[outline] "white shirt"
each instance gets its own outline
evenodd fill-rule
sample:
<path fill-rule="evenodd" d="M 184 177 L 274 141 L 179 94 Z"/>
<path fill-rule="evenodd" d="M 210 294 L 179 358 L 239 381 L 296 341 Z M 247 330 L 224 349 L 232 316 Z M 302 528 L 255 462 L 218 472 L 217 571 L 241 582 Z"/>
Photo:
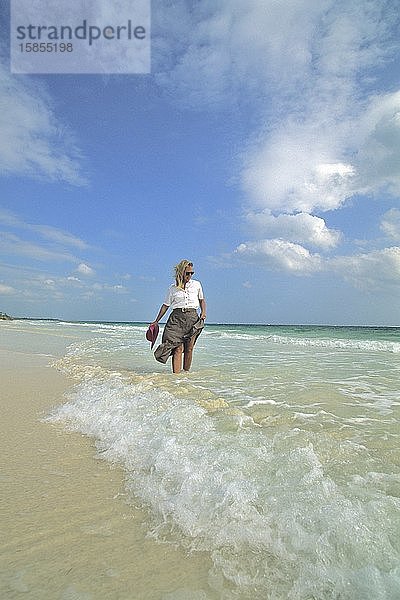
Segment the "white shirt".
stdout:
<path fill-rule="evenodd" d="M 204 296 L 201 284 L 199 281 L 191 279 L 186 284 L 185 289 L 178 288 L 174 283 L 169 288 L 165 299 L 164 304 L 170 307 L 172 310 L 176 308 L 200 308 L 199 300 L 204 299 Z"/>

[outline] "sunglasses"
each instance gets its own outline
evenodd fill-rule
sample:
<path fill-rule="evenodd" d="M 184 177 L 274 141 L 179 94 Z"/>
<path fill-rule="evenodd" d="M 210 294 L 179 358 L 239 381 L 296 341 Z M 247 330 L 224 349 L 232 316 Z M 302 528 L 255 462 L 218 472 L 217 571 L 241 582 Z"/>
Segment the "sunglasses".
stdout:
<path fill-rule="evenodd" d="M 196 272 L 192 271 L 189 271 L 185 272 L 185 274 L 186 276 L 191 275 L 192 275 Z"/>

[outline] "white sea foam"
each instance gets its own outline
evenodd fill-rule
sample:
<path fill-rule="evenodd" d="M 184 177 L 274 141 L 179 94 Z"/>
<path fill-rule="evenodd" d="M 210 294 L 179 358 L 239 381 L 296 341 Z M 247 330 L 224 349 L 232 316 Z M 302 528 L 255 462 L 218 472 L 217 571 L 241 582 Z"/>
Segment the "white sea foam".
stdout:
<path fill-rule="evenodd" d="M 105 330 L 111 332 L 131 332 L 135 329 L 138 329 L 144 332 L 147 330 L 147 326 L 136 324 L 129 324 L 107 323 L 83 322 L 84 323 L 76 322 L 60 321 L 56 323 L 61 327 L 84 328 L 88 328 L 94 331 L 98 331 Z"/>
<path fill-rule="evenodd" d="M 272 334 L 242 333 L 228 330 L 229 331 L 206 331 L 204 335 L 224 340 L 252 341 L 256 343 L 265 342 L 272 344 L 288 345 L 304 347 L 309 347 L 333 349 L 360 350 L 382 352 L 400 353 L 400 342 L 396 342 L 384 340 L 380 341 L 376 340 L 361 340 L 345 338 L 311 337 Z"/>
<path fill-rule="evenodd" d="M 268 339 L 272 337 L 271 335 L 255 334 L 256 333 L 250 334 L 240 333 L 232 331 L 209 331 L 205 330 L 204 334 L 205 336 L 214 337 L 224 340 L 224 339 L 231 340 L 264 340 Z"/>
<path fill-rule="evenodd" d="M 279 344 L 288 344 L 298 346 L 353 350 L 356 349 L 368 351 L 400 353 L 400 343 L 396 342 L 386 341 L 344 339 L 304 338 L 287 337 L 278 335 L 273 335 L 268 339 L 272 342 Z"/>
<path fill-rule="evenodd" d="M 380 473 L 366 449 L 351 442 L 340 441 L 323 433 L 317 434 L 295 429 L 273 433 L 255 425 L 251 418 L 242 413 L 224 410 L 210 413 L 191 396 L 179 397 L 145 377 L 137 377 L 75 362 L 73 352 L 62 364 L 81 381 L 71 393 L 68 402 L 54 411 L 48 420 L 64 422 L 73 429 L 94 437 L 102 457 L 122 465 L 126 469 L 128 490 L 148 506 L 153 518 L 151 531 L 158 539 L 177 541 L 191 549 L 210 552 L 216 574 L 221 572 L 230 584 L 225 586 L 217 577 L 209 577 L 220 598 L 288 600 L 324 599 L 361 600 L 367 598 L 396 600 L 400 596 L 399 535 L 393 531 L 393 519 L 400 509 L 399 497 L 386 493 L 399 487 L 399 476 Z M 374 477 L 360 466 L 367 463 L 374 468 Z M 354 469 L 346 476 L 346 468 Z"/>

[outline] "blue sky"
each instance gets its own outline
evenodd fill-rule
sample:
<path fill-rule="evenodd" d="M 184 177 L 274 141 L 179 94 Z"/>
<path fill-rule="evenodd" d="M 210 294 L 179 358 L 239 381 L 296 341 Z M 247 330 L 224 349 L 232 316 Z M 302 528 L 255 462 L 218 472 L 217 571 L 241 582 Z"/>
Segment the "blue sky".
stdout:
<path fill-rule="evenodd" d="M 207 296 L 209 322 L 308 323 L 379 325 L 400 325 L 400 29 L 394 3 L 383 0 L 280 0 L 219 0 L 196 2 L 179 0 L 152 4 L 152 72 L 147 75 L 11 75 L 8 48 L 3 43 L 0 68 L 0 310 L 19 316 L 52 317 L 75 320 L 153 321 L 172 277 L 172 267 L 183 258 L 192 259 Z M 7 13 L 1 25 L 5 36 L 9 25 Z"/>

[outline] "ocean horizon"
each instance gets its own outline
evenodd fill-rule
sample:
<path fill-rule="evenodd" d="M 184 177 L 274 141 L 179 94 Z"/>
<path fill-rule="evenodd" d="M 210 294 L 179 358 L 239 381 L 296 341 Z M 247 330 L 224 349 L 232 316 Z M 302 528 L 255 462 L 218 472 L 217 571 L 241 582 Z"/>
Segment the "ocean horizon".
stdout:
<path fill-rule="evenodd" d="M 211 322 L 207 320 L 207 325 L 218 326 L 243 326 L 266 327 L 322 327 L 342 328 L 389 329 L 395 328 L 400 329 L 400 325 L 390 324 L 358 324 L 328 323 L 324 322 L 318 323 L 313 322 L 307 323 L 306 322 L 300 323 L 296 322 L 290 323 L 274 322 L 248 322 L 244 321 L 236 322 L 218 322 L 220 321 Z M 11 316 L 12 320 L 31 321 L 49 321 L 82 324 L 103 324 L 148 325 L 151 321 L 135 320 L 129 320 L 75 319 L 67 319 L 59 317 L 49 317 L 15 316 Z M 160 322 L 161 325 L 166 323 L 167 317 L 164 317 Z"/>

